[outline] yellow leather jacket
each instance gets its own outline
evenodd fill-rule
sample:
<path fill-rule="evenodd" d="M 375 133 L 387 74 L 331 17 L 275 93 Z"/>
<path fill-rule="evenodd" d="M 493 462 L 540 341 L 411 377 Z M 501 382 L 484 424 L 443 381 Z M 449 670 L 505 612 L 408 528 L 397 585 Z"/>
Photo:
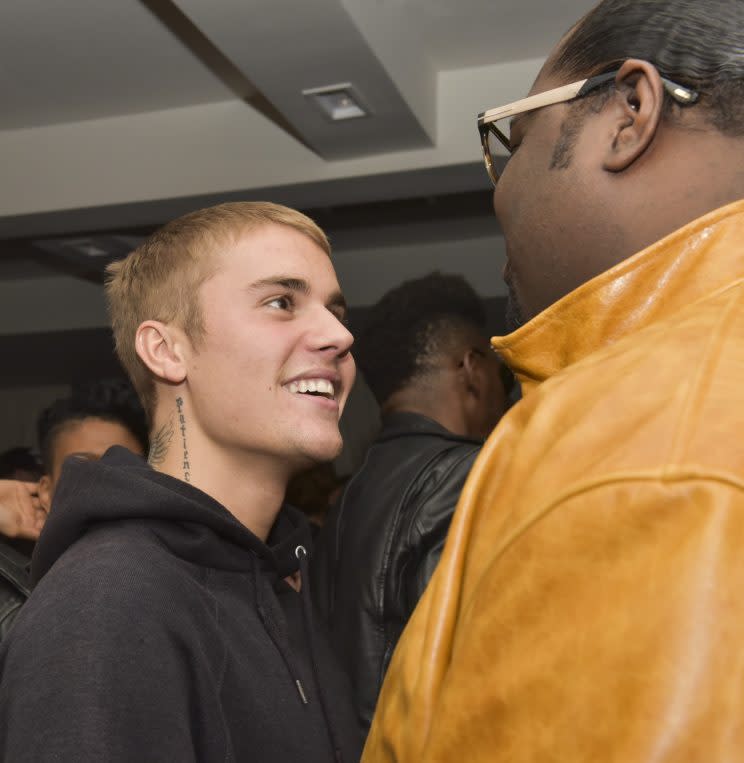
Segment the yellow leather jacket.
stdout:
<path fill-rule="evenodd" d="M 364 763 L 544 762 L 641 763 L 739 760 L 744 754 L 744 201 L 708 214 L 580 287 L 512 334 L 492 343 L 517 373 L 526 394 L 488 440 L 464 488 L 439 567 L 402 637 L 387 676 L 363 759 Z"/>

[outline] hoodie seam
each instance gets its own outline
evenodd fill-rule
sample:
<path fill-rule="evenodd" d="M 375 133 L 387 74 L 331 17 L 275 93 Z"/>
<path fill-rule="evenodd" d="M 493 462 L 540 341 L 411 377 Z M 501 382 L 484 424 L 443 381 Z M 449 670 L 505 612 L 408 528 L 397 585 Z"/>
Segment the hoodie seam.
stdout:
<path fill-rule="evenodd" d="M 220 607 L 218 599 L 212 592 L 210 584 L 210 579 L 215 575 L 215 570 L 210 567 L 204 567 L 204 586 L 205 592 L 212 600 L 214 608 L 215 625 L 218 633 L 222 636 L 222 631 L 220 623 Z M 224 638 L 221 638 L 222 656 L 218 680 L 218 694 L 222 698 L 227 665 L 227 648 Z M 229 742 L 229 735 L 226 728 L 223 731 L 225 742 L 225 749 L 224 762 L 229 763 L 232 759 Z"/>

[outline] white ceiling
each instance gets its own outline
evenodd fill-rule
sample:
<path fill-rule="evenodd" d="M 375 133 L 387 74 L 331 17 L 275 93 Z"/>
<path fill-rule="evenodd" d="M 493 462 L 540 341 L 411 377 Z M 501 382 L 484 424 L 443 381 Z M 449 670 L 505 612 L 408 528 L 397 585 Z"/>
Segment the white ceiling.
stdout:
<path fill-rule="evenodd" d="M 574 21 L 596 3 L 573 0 L 407 0 L 394 4 L 405 9 L 409 29 L 416 29 L 437 70 L 453 69 L 494 64 L 499 62 L 544 56 L 557 41 L 557 37 Z"/>
<path fill-rule="evenodd" d="M 58 274 L 55 261 L 36 258 L 24 268 L 16 241 L 99 231 L 109 233 L 156 225 L 189 209 L 229 198 L 266 198 L 307 209 L 334 207 L 341 217 L 345 205 L 488 191 L 475 124 L 477 112 L 525 95 L 545 56 L 560 36 L 595 0 L 62 0 L 0 0 L 0 267 L 0 279 Z M 352 81 L 372 116 L 343 123 L 331 123 L 300 93 L 304 88 Z M 359 304 L 365 304 L 396 278 L 395 271 L 377 279 L 370 293 L 363 291 L 368 278 L 354 280 L 354 272 L 364 272 L 359 252 L 376 257 L 378 273 L 402 261 L 403 251 L 390 234 L 384 247 L 364 240 L 348 246 L 356 252 L 346 266 Z M 449 240 L 432 224 L 428 241 L 458 241 L 464 225 L 450 225 Z M 426 225 L 418 222 L 419 239 L 414 260 L 426 269 Z M 495 227 L 469 246 L 473 259 L 498 232 Z M 500 293 L 500 286 L 478 286 L 488 293 Z M 0 334 L 25 330 L 0 326 Z M 448 267 L 439 249 L 437 266 Z M 370 229 L 359 231 L 359 237 L 374 236 Z M 346 231 L 342 241 L 351 241 L 354 232 Z"/>
<path fill-rule="evenodd" d="M 213 74 L 139 0 L 4 0 L 0 5 L 0 90 L 3 96 L 0 130 L 33 127 L 231 100 L 233 93 Z M 246 75 L 271 83 L 280 78 L 288 51 L 306 57 L 316 52 L 319 41 L 330 70 L 338 63 L 329 56 L 332 46 L 351 43 L 354 32 L 371 41 L 370 47 L 380 50 L 374 39 L 379 34 L 404 40 L 402 47 L 427 60 L 432 73 L 544 56 L 561 32 L 593 3 L 580 0 L 234 0 L 176 0 L 176 4 L 220 45 L 231 48 L 231 53 L 262 60 L 262 65 Z M 330 77 L 336 81 L 348 80 L 346 66 L 340 65 Z M 350 57 L 367 55 L 368 51 L 351 45 Z M 353 31 L 343 40 L 333 39 L 342 28 Z M 298 91 L 308 83 L 295 80 Z"/>
<path fill-rule="evenodd" d="M 0 130 L 28 128 L 229 100 L 233 98 L 231 91 L 197 59 L 138 0 L 66 0 L 59 2 L 44 0 L 3 0 L 0 4 L 0 88 L 4 102 L 0 114 Z"/>

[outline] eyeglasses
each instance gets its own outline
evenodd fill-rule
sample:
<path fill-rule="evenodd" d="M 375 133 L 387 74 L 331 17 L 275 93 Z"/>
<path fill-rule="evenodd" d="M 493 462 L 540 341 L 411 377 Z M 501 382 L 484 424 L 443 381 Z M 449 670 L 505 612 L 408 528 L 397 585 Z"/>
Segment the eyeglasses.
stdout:
<path fill-rule="evenodd" d="M 510 120 L 514 117 L 546 106 L 574 100 L 585 96 L 615 78 L 618 70 L 585 79 L 537 94 L 506 105 L 480 113 L 477 120 L 486 168 L 492 183 L 496 185 L 499 177 L 494 160 L 498 153 L 499 143 L 510 155 L 513 151 L 510 139 Z M 694 103 L 700 97 L 696 91 L 680 85 L 662 77 L 662 83 L 674 100 L 683 105 Z"/>

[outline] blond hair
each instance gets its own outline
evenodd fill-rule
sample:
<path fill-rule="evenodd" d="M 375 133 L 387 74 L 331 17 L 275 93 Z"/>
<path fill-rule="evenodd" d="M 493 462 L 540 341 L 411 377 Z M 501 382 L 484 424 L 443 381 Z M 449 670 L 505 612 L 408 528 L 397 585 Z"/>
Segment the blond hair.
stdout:
<path fill-rule="evenodd" d="M 216 255 L 221 249 L 234 244 L 245 233 L 270 224 L 284 225 L 305 234 L 330 256 L 330 245 L 324 232 L 308 217 L 293 209 L 268 202 L 231 202 L 192 212 L 166 224 L 124 259 L 107 266 L 105 288 L 117 354 L 138 394 L 151 423 L 156 400 L 154 376 L 138 355 L 135 348 L 136 331 L 143 321 L 154 320 L 179 326 L 193 342 L 198 342 L 204 334 L 204 321 L 198 297 L 198 288 L 216 271 L 218 264 Z"/>

